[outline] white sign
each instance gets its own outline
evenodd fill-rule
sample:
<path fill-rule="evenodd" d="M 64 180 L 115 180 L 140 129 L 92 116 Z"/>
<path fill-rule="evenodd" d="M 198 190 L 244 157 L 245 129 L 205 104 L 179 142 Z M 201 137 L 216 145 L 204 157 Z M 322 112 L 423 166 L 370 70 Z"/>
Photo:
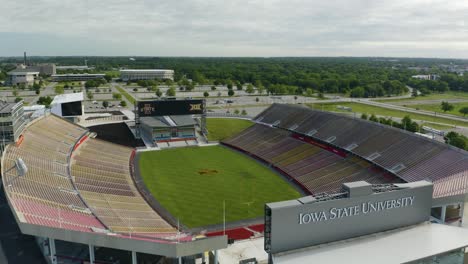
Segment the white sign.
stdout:
<path fill-rule="evenodd" d="M 415 197 L 414 196 L 406 197 L 382 201 L 370 202 L 365 202 L 357 205 L 341 208 L 331 208 L 327 211 L 323 211 L 306 213 L 299 213 L 298 217 L 300 225 L 332 220 L 339 219 L 352 216 L 361 215 L 365 215 L 371 213 L 400 208 L 408 207 L 413 205 Z"/>

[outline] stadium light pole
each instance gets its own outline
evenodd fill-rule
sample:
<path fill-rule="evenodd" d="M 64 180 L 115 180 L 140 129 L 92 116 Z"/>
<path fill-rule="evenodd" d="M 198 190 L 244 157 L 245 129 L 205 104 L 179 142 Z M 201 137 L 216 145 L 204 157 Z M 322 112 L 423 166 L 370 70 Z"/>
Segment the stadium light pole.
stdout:
<path fill-rule="evenodd" d="M 223 235 L 227 234 L 226 233 L 226 221 L 225 206 L 225 200 L 223 200 Z"/>

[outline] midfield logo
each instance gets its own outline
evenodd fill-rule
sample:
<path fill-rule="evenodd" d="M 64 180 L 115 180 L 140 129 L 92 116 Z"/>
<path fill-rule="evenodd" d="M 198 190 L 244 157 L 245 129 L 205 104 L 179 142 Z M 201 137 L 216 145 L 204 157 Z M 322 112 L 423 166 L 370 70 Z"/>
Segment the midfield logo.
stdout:
<path fill-rule="evenodd" d="M 188 111 L 198 111 L 202 110 L 202 105 L 200 104 L 190 104 L 190 110 Z"/>

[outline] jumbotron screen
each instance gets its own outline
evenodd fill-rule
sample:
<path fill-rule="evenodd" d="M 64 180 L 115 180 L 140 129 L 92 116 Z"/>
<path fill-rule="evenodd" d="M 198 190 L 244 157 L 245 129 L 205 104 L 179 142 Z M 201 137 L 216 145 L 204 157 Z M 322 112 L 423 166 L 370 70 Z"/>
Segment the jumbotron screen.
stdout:
<path fill-rule="evenodd" d="M 61 104 L 62 116 L 78 116 L 83 114 L 82 111 L 82 105 L 81 101 L 77 101 L 75 102 L 65 103 Z"/>
<path fill-rule="evenodd" d="M 199 115 L 203 114 L 204 103 L 203 100 L 194 100 L 175 100 L 153 101 L 139 101 L 137 104 L 137 110 L 140 117 L 149 116 L 158 116 L 181 115 Z"/>

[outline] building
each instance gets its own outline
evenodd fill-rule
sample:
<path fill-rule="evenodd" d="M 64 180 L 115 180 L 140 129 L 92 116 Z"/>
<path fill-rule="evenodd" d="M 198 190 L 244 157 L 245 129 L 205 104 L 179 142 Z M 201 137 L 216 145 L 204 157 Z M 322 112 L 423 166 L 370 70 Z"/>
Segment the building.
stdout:
<path fill-rule="evenodd" d="M 90 74 L 84 73 L 86 74 L 56 74 L 52 75 L 52 81 L 56 82 L 75 81 L 85 81 L 99 79 L 103 79 L 105 75 L 106 74 Z"/>
<path fill-rule="evenodd" d="M 75 93 L 63 94 L 55 96 L 51 104 L 51 113 L 65 118 L 71 121 L 75 122 L 77 118 L 84 114 L 84 104 L 83 106 L 84 97 L 83 92 L 78 92 L 80 93 Z"/>
<path fill-rule="evenodd" d="M 8 103 L 0 100 L 0 135 L 2 143 L 9 144 L 7 143 L 17 142 L 20 138 L 26 124 L 26 121 L 24 117 L 23 101 L 16 103 Z M 2 144 L 2 149 L 4 145 Z"/>
<path fill-rule="evenodd" d="M 428 74 L 430 75 L 413 75 L 412 78 L 422 80 L 436 80 L 440 78 L 440 76 L 438 75 Z"/>
<path fill-rule="evenodd" d="M 20 85 L 18 84 L 32 85 L 38 77 L 40 73 L 39 71 L 34 71 L 27 69 L 16 69 L 7 73 L 7 78 L 5 83 L 7 86 Z"/>
<path fill-rule="evenodd" d="M 57 66 L 56 69 L 59 70 L 79 70 L 77 71 L 91 70 L 95 68 L 93 67 L 83 66 L 71 65 L 69 66 Z"/>
<path fill-rule="evenodd" d="M 192 139 L 196 138 L 196 127 L 197 123 L 192 116 L 188 115 L 183 115 L 179 116 L 149 116 L 140 118 L 141 125 L 140 127 L 141 133 L 145 138 L 154 142 L 182 140 L 188 139 Z"/>
<path fill-rule="evenodd" d="M 344 183 L 341 192 L 322 194 L 304 197 L 297 200 L 285 201 L 267 204 L 265 210 L 265 250 L 270 254 L 269 263 L 289 264 L 298 263 L 339 263 L 362 264 L 381 263 L 385 264 L 400 263 L 424 264 L 437 263 L 464 264 L 465 250 L 468 245 L 468 229 L 429 222 L 432 205 L 438 201 L 432 199 L 433 185 L 426 181 L 400 184 L 380 185 L 373 185 L 363 181 L 358 182 Z"/>
<path fill-rule="evenodd" d="M 56 65 L 54 64 L 36 64 L 38 65 L 28 66 L 26 68 L 27 70 L 36 71 L 40 73 L 38 74 L 44 75 L 51 76 L 56 74 Z"/>
<path fill-rule="evenodd" d="M 125 70 L 120 70 L 121 79 L 124 81 L 150 80 L 160 79 L 163 80 L 169 79 L 170 80 L 174 80 L 174 71 L 172 70 L 158 69 L 127 69 Z"/>

